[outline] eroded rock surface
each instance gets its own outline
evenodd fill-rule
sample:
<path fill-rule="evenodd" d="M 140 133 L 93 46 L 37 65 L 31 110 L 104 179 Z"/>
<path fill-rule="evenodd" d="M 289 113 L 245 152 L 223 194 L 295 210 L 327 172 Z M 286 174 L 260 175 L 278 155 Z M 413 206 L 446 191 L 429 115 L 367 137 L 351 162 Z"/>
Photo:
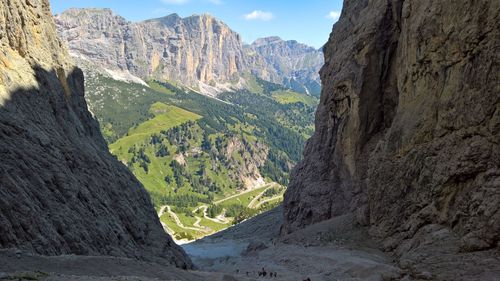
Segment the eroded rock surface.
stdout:
<path fill-rule="evenodd" d="M 173 264 L 179 267 L 188 268 L 192 266 L 191 261 L 163 230 L 148 195 L 142 186 L 127 169 L 110 154 L 96 122 L 89 112 L 84 98 L 83 73 L 73 66 L 66 51 L 57 38 L 48 0 L 1 0 L 0 5 L 0 243 L 0 248 L 18 248 L 26 252 L 48 255 L 72 254 L 83 255 L 106 255 L 128 257 Z"/>
<path fill-rule="evenodd" d="M 448 253 L 466 253 L 478 250 L 498 251 L 500 236 L 500 66 L 500 1 L 448 1 L 359 0 L 345 2 L 341 18 L 335 25 L 325 49 L 325 64 L 321 71 L 323 89 L 316 117 L 316 132 L 305 147 L 305 159 L 295 168 L 285 199 L 284 211 L 285 215 L 284 232 L 291 232 L 313 223 L 348 213 L 355 213 L 357 223 L 370 226 L 372 235 L 383 239 L 386 250 L 393 250 L 401 257 L 440 239 L 453 244 L 448 247 Z"/>

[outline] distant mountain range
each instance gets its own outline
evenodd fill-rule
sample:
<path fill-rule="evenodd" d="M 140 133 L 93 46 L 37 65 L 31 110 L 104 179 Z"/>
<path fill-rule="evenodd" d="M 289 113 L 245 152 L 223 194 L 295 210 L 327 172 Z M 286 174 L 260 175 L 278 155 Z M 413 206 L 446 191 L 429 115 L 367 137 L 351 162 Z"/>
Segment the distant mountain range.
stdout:
<path fill-rule="evenodd" d="M 281 84 L 302 93 L 318 96 L 321 88 L 318 72 L 323 62 L 323 55 L 321 51 L 295 41 L 285 41 L 277 37 L 259 39 L 249 45 L 242 42 L 240 35 L 232 30 L 223 22 L 207 14 L 181 18 L 176 13 L 160 18 L 137 22 L 131 22 L 115 14 L 109 9 L 70 9 L 55 17 L 56 25 L 61 38 L 66 41 L 72 55 L 99 65 L 116 78 L 137 82 L 151 80 L 165 81 L 192 89 L 207 95 L 214 96 L 224 91 L 251 87 L 249 75 L 275 83 Z"/>

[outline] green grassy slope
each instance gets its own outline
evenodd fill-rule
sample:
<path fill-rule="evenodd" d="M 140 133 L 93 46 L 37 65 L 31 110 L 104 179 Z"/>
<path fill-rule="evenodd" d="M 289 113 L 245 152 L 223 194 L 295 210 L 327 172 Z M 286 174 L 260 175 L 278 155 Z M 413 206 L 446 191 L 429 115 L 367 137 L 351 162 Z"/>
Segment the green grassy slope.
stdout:
<path fill-rule="evenodd" d="M 161 132 L 162 130 L 169 129 L 191 120 L 196 120 L 201 118 L 201 116 L 183 109 L 179 108 L 175 106 L 165 104 L 160 102 L 156 102 L 151 106 L 150 111 L 155 117 L 147 121 L 142 123 L 138 126 L 130 129 L 128 134 L 129 136 L 137 134 L 149 134 L 149 135 Z"/>
<path fill-rule="evenodd" d="M 154 81 L 147 82 L 150 87 L 117 81 L 94 73 L 86 79 L 88 105 L 100 122 L 101 129 L 110 145 L 110 151 L 131 170 L 149 192 L 157 210 L 164 205 L 169 205 L 185 227 L 196 228 L 188 230 L 176 224 L 170 214 L 164 214 L 161 219 L 177 239 L 191 239 L 201 237 L 252 216 L 281 202 L 284 188 L 272 197 L 261 194 L 269 185 L 222 202 L 215 208 L 213 202 L 243 192 L 243 174 L 250 178 L 262 175 L 268 183 L 277 182 L 286 186 L 289 170 L 300 157 L 303 144 L 312 131 L 313 115 L 316 99 L 287 90 L 278 85 L 253 78 L 254 92 L 245 91 L 226 93 L 220 96 L 225 102 L 180 89 L 171 84 Z M 226 214 L 224 221 L 204 218 L 203 214 L 192 212 L 199 206 L 211 207 L 215 216 Z M 258 195 L 263 195 L 256 204 L 259 208 L 249 208 L 248 204 Z M 268 203 L 257 204 L 265 199 L 270 199 Z M 199 226 L 194 226 L 199 217 Z"/>
<path fill-rule="evenodd" d="M 299 103 L 303 103 L 306 105 L 313 106 L 317 104 L 317 99 L 311 96 L 299 93 L 289 90 L 277 90 L 279 91 L 274 91 L 271 93 L 273 98 L 280 103 L 284 104 Z"/>
<path fill-rule="evenodd" d="M 158 156 L 154 146 L 149 145 L 152 136 L 161 132 L 183 124 L 189 121 L 199 120 L 201 116 L 177 107 L 157 102 L 152 105 L 149 111 L 154 117 L 130 129 L 127 136 L 120 138 L 109 146 L 111 152 L 130 167 L 136 176 L 151 193 L 155 197 L 160 194 L 165 194 L 166 189 L 165 177 L 173 174 L 170 167 L 164 164 L 172 162 L 172 155 Z M 134 160 L 138 148 L 145 151 L 139 155 L 145 154 L 142 160 L 148 159 L 146 169 L 143 168 L 144 162 Z"/>

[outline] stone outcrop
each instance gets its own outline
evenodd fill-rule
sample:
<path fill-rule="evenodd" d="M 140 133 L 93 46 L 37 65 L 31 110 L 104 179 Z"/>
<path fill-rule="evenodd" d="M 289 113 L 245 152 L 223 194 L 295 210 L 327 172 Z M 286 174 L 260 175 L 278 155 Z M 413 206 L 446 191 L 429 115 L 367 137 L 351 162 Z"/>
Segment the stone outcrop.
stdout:
<path fill-rule="evenodd" d="M 371 235 L 383 239 L 385 248 L 403 256 L 422 245 L 429 245 L 427 238 L 455 241 L 457 246 L 453 251 L 465 252 L 494 249 L 500 245 L 500 80 L 498 75 L 500 71 L 500 2 L 487 0 L 473 1 L 451 1 L 358 0 L 344 2 L 343 14 L 335 25 L 325 48 L 325 64 L 320 72 L 323 88 L 316 116 L 316 131 L 305 147 L 304 159 L 294 170 L 284 203 L 284 232 L 292 232 L 307 225 L 347 213 L 354 213 L 358 223 L 369 226 Z M 438 250 L 443 243 L 434 243 Z M 429 251 L 430 256 L 438 252 Z"/>
<path fill-rule="evenodd" d="M 240 181 L 245 189 L 251 189 L 263 186 L 266 183 L 259 169 L 264 165 L 268 157 L 269 147 L 264 143 L 257 141 L 249 141 L 243 138 L 237 136 L 233 136 L 228 139 L 227 144 L 222 149 L 223 158 L 226 162 L 226 166 L 229 167 L 229 179 L 235 181 Z M 239 155 L 236 158 L 235 155 Z"/>
<path fill-rule="evenodd" d="M 123 77 L 138 77 L 145 80 L 152 79 L 171 82 L 193 88 L 203 93 L 212 95 L 230 88 L 240 88 L 245 86 L 244 73 L 252 73 L 264 79 L 293 86 L 303 91 L 318 91 L 318 71 L 322 61 L 321 52 L 293 41 L 289 41 L 262 39 L 249 46 L 243 44 L 239 34 L 230 29 L 225 23 L 207 14 L 182 18 L 175 14 L 140 22 L 130 22 L 114 14 L 110 9 L 70 9 L 56 16 L 56 25 L 61 38 L 68 44 L 71 54 L 82 59 L 86 59 Z"/>
<path fill-rule="evenodd" d="M 96 121 L 91 117 L 84 98 L 83 73 L 73 66 L 68 54 L 58 39 L 48 0 L 0 0 L 0 240 L 0 248 L 14 248 L 45 255 L 75 254 L 80 255 L 106 255 L 128 257 L 151 260 L 184 268 L 192 268 L 191 261 L 163 230 L 147 193 L 130 172 L 109 153 Z"/>

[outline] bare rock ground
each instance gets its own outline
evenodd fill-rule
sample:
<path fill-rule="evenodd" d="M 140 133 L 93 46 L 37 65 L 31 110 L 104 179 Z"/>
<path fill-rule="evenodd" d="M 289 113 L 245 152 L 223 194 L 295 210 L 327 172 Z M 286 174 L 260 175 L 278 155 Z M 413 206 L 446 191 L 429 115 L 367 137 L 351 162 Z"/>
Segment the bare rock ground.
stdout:
<path fill-rule="evenodd" d="M 9 249 L 0 251 L 0 280 L 27 280 L 64 281 L 68 280 L 87 281 L 136 281 L 140 280 L 145 281 L 161 280 L 182 281 L 197 281 L 212 280 L 216 281 L 231 280 L 240 280 L 223 273 L 192 271 L 182 270 L 173 266 L 143 261 L 135 259 L 105 256 L 78 256 L 74 255 L 52 256 L 46 256 L 32 255 L 24 253 L 18 258 L 16 249 Z"/>
<path fill-rule="evenodd" d="M 378 249 L 378 244 L 370 239 L 365 230 L 352 225 L 352 220 L 348 215 L 317 224 L 285 236 L 278 238 L 282 221 L 282 208 L 278 208 L 226 230 L 190 244 L 183 245 L 184 250 L 190 255 L 194 262 L 201 270 L 231 274 L 238 278 L 250 278 L 250 280 L 259 280 L 263 278 L 258 276 L 263 267 L 268 274 L 264 279 L 279 280 L 303 280 L 308 277 L 312 280 L 398 280 L 404 278 L 405 272 L 395 265 L 391 257 Z M 277 272 L 277 277 L 269 278 L 269 272 Z"/>
<path fill-rule="evenodd" d="M 246 281 L 257 280 L 302 280 L 308 277 L 312 280 L 396 280 L 404 277 L 405 272 L 397 267 L 389 256 L 376 248 L 377 244 L 367 237 L 365 230 L 352 226 L 350 217 L 344 217 L 314 225 L 278 239 L 282 220 L 282 209 L 278 208 L 269 212 L 244 222 L 236 226 L 193 243 L 184 245 L 186 252 L 190 254 L 198 269 L 189 271 L 179 269 L 172 266 L 128 258 L 97 256 L 84 256 L 68 255 L 48 257 L 21 253 L 14 249 L 0 250 L 0 280 L 42 280 L 46 281 L 77 280 L 93 281 L 180 280 Z M 268 273 L 265 278 L 259 277 L 258 273 L 263 267 Z M 269 272 L 277 272 L 277 277 L 269 278 Z"/>

